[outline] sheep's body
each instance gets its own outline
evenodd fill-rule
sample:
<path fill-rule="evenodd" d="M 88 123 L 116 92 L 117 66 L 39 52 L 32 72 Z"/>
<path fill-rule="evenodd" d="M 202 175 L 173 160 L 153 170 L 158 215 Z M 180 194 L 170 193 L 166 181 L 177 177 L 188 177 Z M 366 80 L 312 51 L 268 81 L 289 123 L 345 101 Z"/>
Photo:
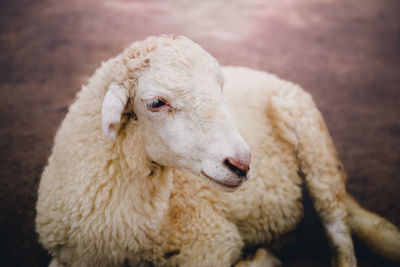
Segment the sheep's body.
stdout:
<path fill-rule="evenodd" d="M 100 112 L 103 99 L 110 83 L 116 81 L 123 83 L 132 82 L 130 71 L 139 67 L 127 67 L 127 55 L 133 54 L 128 50 L 119 56 L 104 63 L 79 94 L 77 100 L 71 107 L 57 134 L 51 157 L 41 179 L 37 208 L 36 228 L 42 244 L 55 258 L 59 263 L 76 266 L 118 266 L 127 261 L 133 265 L 141 260 L 150 261 L 158 265 L 203 266 L 229 266 L 239 260 L 243 247 L 249 245 L 262 245 L 267 246 L 295 228 L 303 217 L 302 196 L 302 182 L 306 183 L 331 242 L 336 245 L 338 265 L 349 266 L 355 264 L 351 239 L 346 221 L 347 211 L 346 207 L 345 176 L 324 123 L 310 96 L 298 86 L 265 73 L 245 68 L 223 67 L 223 73 L 225 77 L 224 97 L 239 131 L 251 148 L 252 154 L 251 168 L 252 178 L 233 193 L 223 192 L 194 176 L 172 168 L 162 167 L 148 159 L 137 121 L 123 117 L 124 123 L 115 142 L 104 142 L 101 133 Z M 144 46 L 147 52 L 152 50 L 151 42 L 161 42 L 154 39 Z M 305 179 L 300 178 L 302 171 L 305 175 Z M 139 44 L 134 44 L 135 52 Z"/>
<path fill-rule="evenodd" d="M 249 145 L 252 152 L 252 178 L 233 193 L 226 193 L 214 188 L 195 177 L 191 177 L 187 174 L 174 170 L 175 183 L 165 226 L 169 248 L 165 250 L 173 251 L 180 250 L 180 254 L 170 259 L 174 262 L 179 263 L 185 262 L 189 266 L 216 266 L 222 263 L 228 265 L 238 259 L 243 246 L 267 244 L 277 240 L 296 227 L 303 215 L 302 198 L 302 181 L 298 173 L 298 161 L 297 156 L 292 146 L 282 139 L 281 133 L 273 119 L 267 116 L 273 98 L 292 94 L 308 96 L 302 89 L 288 82 L 283 81 L 272 75 L 244 68 L 224 67 L 223 71 L 225 79 L 224 96 L 241 134 Z M 188 244 L 184 250 L 180 244 Z M 316 108 L 310 104 L 309 109 Z M 199 233 L 205 236 L 200 238 Z"/>

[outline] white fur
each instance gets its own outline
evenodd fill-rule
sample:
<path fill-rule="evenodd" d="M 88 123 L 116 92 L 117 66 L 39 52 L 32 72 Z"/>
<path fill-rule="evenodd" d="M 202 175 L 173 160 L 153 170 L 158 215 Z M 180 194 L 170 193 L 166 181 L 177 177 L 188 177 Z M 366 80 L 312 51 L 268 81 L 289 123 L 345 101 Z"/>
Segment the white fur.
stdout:
<path fill-rule="evenodd" d="M 331 138 L 311 97 L 298 86 L 266 73 L 244 68 L 219 67 L 217 61 L 196 44 L 184 37 L 161 36 L 134 43 L 120 55 L 104 63 L 81 91 L 76 102 L 72 105 L 56 136 L 52 154 L 42 175 L 38 193 L 36 228 L 40 242 L 54 257 L 52 264 L 64 264 L 72 266 L 121 266 L 126 261 L 133 265 L 147 261 L 162 266 L 230 266 L 239 260 L 244 246 L 271 245 L 296 227 L 303 215 L 301 184 L 305 183 L 324 226 L 334 252 L 334 263 L 339 266 L 355 266 L 355 261 L 350 229 L 358 222 L 356 215 L 361 208 L 352 201 L 346 204 L 348 197 L 345 188 L 346 173 L 341 169 Z M 250 174 L 240 175 L 224 162 L 228 157 L 238 166 L 246 166 L 250 163 L 252 178 L 246 182 Z M 255 258 L 254 263 L 280 264 L 268 252 L 261 250 Z M 398 259 L 399 249 L 391 247 L 379 253 L 393 259 Z M 368 239 L 374 248 L 385 242 L 388 234 Z M 374 235 L 368 224 L 362 223 L 357 233 Z M 398 234 L 398 230 L 391 226 L 384 232 Z M 162 99 L 165 105 L 154 104 L 156 99 Z M 352 215 L 349 226 L 347 205 Z M 300 178 L 299 172 L 304 172 L 304 181 Z"/>

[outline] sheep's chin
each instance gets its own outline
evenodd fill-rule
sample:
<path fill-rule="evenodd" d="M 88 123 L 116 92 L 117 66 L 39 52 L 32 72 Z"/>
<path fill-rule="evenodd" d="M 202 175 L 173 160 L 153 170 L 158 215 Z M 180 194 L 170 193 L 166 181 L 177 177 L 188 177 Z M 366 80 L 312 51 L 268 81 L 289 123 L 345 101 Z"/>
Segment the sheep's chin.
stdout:
<path fill-rule="evenodd" d="M 239 183 L 235 185 L 229 184 L 224 183 L 220 181 L 218 181 L 209 176 L 203 171 L 201 171 L 201 175 L 200 177 L 204 179 L 206 181 L 211 185 L 216 188 L 222 191 L 229 192 L 233 192 L 237 190 L 242 184 L 243 183 Z"/>

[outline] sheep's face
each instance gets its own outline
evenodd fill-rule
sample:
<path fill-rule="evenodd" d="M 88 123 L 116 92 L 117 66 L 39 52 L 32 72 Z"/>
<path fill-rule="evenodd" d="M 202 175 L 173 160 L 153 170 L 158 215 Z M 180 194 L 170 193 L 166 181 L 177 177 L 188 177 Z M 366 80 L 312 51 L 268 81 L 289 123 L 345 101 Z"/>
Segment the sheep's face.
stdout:
<path fill-rule="evenodd" d="M 145 142 L 145 148 L 149 158 L 162 165 L 179 169 L 202 177 L 218 188 L 227 191 L 232 191 L 237 188 L 250 176 L 249 172 L 250 154 L 248 146 L 243 139 L 236 128 L 224 104 L 222 95 L 223 79 L 218 62 L 200 47 L 186 38 L 181 38 L 169 46 L 157 49 L 148 55 L 148 67 L 139 75 L 137 86 L 128 90 L 133 90 L 133 112 L 137 115 L 139 131 L 143 134 Z M 102 113 L 103 133 L 106 138 L 115 138 L 115 129 L 120 120 L 128 95 L 127 90 L 118 85 L 111 85 L 103 102 Z"/>
<path fill-rule="evenodd" d="M 223 78 L 217 61 L 202 49 L 193 43 L 183 45 L 160 49 L 152 54 L 150 58 L 150 66 L 139 78 L 134 100 L 134 109 L 146 141 L 145 145 L 149 158 L 159 164 L 180 169 L 201 176 L 219 188 L 228 191 L 232 191 L 243 183 L 249 176 L 250 153 L 248 146 L 242 138 L 235 126 L 224 104 L 222 94 Z"/>

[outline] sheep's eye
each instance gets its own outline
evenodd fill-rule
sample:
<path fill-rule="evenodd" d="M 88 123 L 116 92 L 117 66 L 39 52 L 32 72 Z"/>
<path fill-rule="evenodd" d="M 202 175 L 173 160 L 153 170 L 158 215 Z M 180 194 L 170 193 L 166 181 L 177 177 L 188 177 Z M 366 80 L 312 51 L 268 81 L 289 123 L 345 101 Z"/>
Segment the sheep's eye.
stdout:
<path fill-rule="evenodd" d="M 158 111 L 164 107 L 167 106 L 167 103 L 164 101 L 160 99 L 157 99 L 153 100 L 148 103 L 147 104 L 147 108 L 151 111 Z"/>

